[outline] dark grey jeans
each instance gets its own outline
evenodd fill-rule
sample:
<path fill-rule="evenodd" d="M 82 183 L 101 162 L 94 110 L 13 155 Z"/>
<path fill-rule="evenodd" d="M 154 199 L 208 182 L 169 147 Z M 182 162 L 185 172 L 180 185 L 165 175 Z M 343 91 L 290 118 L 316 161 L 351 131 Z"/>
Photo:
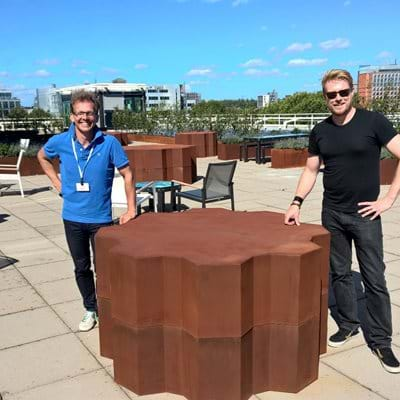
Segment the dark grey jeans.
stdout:
<path fill-rule="evenodd" d="M 91 268 L 90 248 L 90 244 L 94 253 L 94 236 L 101 227 L 110 225 L 113 223 L 104 223 L 100 224 L 94 223 L 82 223 L 64 220 L 64 226 L 66 238 L 75 268 L 75 276 L 78 287 L 82 297 L 84 306 L 87 311 L 97 311 L 96 291 L 95 290 L 94 274 Z"/>
<path fill-rule="evenodd" d="M 369 348 L 390 347 L 392 332 L 391 303 L 384 276 L 385 266 L 383 259 L 383 243 L 381 222 L 380 218 L 371 221 L 368 217 L 363 218 L 359 213 L 345 213 L 324 208 L 322 212 L 322 224 L 331 234 L 330 259 L 330 270 L 332 286 L 336 301 L 339 318 L 339 327 L 349 329 L 357 329 L 360 325 L 357 307 L 357 299 L 351 271 L 352 249 L 352 243 L 354 242 L 362 280 L 365 288 L 366 306 L 366 320 L 368 332 L 367 339 Z"/>

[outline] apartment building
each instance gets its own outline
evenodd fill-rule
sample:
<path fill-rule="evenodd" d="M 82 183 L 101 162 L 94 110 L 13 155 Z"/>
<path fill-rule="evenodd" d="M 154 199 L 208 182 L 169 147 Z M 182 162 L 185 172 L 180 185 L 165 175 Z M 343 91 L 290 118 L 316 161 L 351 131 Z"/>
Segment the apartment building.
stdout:
<path fill-rule="evenodd" d="M 397 96 L 400 94 L 400 67 L 396 64 L 389 64 L 391 65 L 373 66 L 361 66 L 358 72 L 358 94 L 367 103 L 376 99 L 382 98 L 384 95 Z"/>

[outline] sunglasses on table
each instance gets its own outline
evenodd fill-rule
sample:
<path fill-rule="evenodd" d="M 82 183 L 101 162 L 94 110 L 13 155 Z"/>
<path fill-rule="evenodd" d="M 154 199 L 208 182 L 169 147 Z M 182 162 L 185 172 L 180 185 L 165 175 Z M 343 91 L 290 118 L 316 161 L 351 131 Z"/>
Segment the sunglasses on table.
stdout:
<path fill-rule="evenodd" d="M 338 90 L 340 91 L 325 92 L 325 94 L 329 100 L 330 98 L 331 100 L 336 98 L 338 94 L 343 98 L 343 97 L 347 97 L 350 95 L 351 91 L 351 90 L 349 87 L 348 89 Z"/>

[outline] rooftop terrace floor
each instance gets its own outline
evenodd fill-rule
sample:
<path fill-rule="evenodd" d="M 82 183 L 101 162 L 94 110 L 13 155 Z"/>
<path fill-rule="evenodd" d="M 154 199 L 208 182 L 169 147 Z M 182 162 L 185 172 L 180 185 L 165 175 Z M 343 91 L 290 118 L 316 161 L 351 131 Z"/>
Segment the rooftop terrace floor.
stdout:
<path fill-rule="evenodd" d="M 72 262 L 67 249 L 60 214 L 61 200 L 54 191 L 42 190 L 22 198 L 17 193 L 0 197 L 0 252 L 19 261 L 0 270 L 0 392 L 5 400 L 123 400 L 132 399 L 155 400 L 184 400 L 181 396 L 166 394 L 139 396 L 117 385 L 113 380 L 112 360 L 99 356 L 98 328 L 86 333 L 78 332 L 77 327 L 83 313 L 80 296 L 74 280 Z M 355 399 L 398 399 L 400 391 L 400 377 L 385 372 L 365 344 L 360 335 L 340 349 L 328 348 L 328 352 L 320 360 L 319 379 L 297 394 L 266 392 L 255 395 L 251 399 L 270 400 L 287 399 L 306 400 Z M 265 210 L 283 213 L 291 200 L 302 169 L 277 170 L 251 162 L 238 162 L 235 178 L 235 197 L 237 210 Z M 400 357 L 400 201 L 383 215 L 384 243 L 387 281 L 391 296 L 393 320 L 393 348 Z M 319 177 L 316 186 L 302 207 L 302 222 L 320 223 L 322 191 L 321 178 Z M 49 186 L 49 182 L 45 176 L 23 177 L 25 191 Z M 212 158 L 198 159 L 198 173 L 204 174 L 208 163 L 216 160 Z M 337 330 L 333 319 L 329 316 L 328 335 Z M 210 204 L 210 207 L 229 207 L 229 202 Z M 357 260 L 353 259 L 354 270 L 358 271 Z M 198 208 L 200 203 L 185 203 Z M 383 193 L 388 187 L 382 187 Z"/>

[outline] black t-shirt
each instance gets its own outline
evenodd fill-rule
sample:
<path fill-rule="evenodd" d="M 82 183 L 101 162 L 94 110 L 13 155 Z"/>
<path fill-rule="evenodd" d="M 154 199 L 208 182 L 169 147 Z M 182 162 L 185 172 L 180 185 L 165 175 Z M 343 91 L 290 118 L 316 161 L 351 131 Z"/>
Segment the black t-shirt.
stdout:
<path fill-rule="evenodd" d="M 323 179 L 324 191 L 323 207 L 349 213 L 358 211 L 357 203 L 363 201 L 375 201 L 379 195 L 380 177 L 379 179 L 380 154 L 381 146 L 386 144 L 397 134 L 392 124 L 382 114 L 361 109 L 357 109 L 351 121 L 342 126 L 336 125 L 330 117 L 315 126 L 310 135 L 308 152 L 312 155 L 319 155 L 325 166 Z"/>

